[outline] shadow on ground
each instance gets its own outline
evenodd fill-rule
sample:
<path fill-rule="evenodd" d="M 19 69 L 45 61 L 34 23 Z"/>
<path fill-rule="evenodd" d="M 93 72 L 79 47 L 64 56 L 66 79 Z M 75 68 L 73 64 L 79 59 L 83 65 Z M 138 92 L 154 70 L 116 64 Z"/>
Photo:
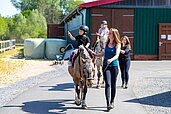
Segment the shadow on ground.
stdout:
<path fill-rule="evenodd" d="M 62 99 L 58 99 L 56 100 L 46 100 L 34 101 L 21 103 L 24 105 L 20 106 L 14 106 L 16 105 L 12 106 L 12 105 L 5 106 L 3 107 L 9 108 L 20 107 L 22 111 L 23 110 L 25 112 L 27 112 L 33 114 L 57 114 L 66 113 L 66 110 L 69 109 L 77 109 L 81 107 L 67 107 L 64 105 L 70 102 L 74 102 L 74 101 L 70 99 L 66 100 Z"/>
<path fill-rule="evenodd" d="M 45 100 L 39 100 L 23 102 L 21 105 L 7 105 L 3 107 L 8 109 L 6 110 L 12 110 L 16 108 L 18 108 L 24 112 L 26 112 L 32 114 L 64 114 L 68 111 L 66 110 L 71 110 L 75 111 L 76 110 L 80 111 L 81 110 L 85 110 L 80 107 L 82 106 L 76 106 L 74 103 L 74 99 L 67 99 L 63 98 L 65 99 L 61 99 Z M 74 87 L 74 84 L 72 83 L 65 83 L 61 84 L 57 84 L 54 86 L 39 86 L 41 87 L 45 87 L 49 88 L 48 91 L 72 91 Z M 104 112 L 106 111 L 106 107 L 104 106 L 100 107 L 94 106 L 90 106 L 92 107 L 88 107 L 87 111 L 95 111 L 96 113 L 100 112 Z"/>
<path fill-rule="evenodd" d="M 23 104 L 21 106 L 13 105 L 8 105 L 3 107 L 10 109 L 9 110 L 12 108 L 21 108 L 22 111 L 32 114 L 66 114 L 67 110 L 84 110 L 86 109 L 82 109 L 80 106 L 77 106 L 73 103 L 74 101 L 70 99 L 66 100 L 62 99 L 58 99 L 54 100 L 47 100 L 33 101 L 21 103 Z M 107 107 L 87 107 L 89 108 L 85 110 L 88 110 L 97 111 L 98 114 L 98 111 L 103 112 L 107 111 L 104 109 Z M 67 104 L 71 104 L 74 105 L 69 107 L 65 105 Z"/>
<path fill-rule="evenodd" d="M 56 84 L 56 86 L 39 86 L 42 87 L 46 87 L 51 88 L 47 90 L 52 91 L 72 91 L 73 87 L 74 89 L 74 84 L 72 83 L 63 83 L 61 84 Z"/>
<path fill-rule="evenodd" d="M 125 101 L 123 102 L 141 103 L 139 104 L 148 105 L 156 106 L 165 107 L 171 107 L 171 91 L 169 91 L 167 92 L 161 93 L 150 96 L 145 97 L 141 98 L 138 98 Z"/>

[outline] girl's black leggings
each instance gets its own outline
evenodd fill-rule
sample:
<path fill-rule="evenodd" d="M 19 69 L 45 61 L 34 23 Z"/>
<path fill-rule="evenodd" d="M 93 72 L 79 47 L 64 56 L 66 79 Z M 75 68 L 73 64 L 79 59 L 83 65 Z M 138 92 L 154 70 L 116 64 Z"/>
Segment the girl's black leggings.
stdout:
<path fill-rule="evenodd" d="M 108 66 L 106 70 L 104 72 L 104 70 L 106 67 L 106 65 L 104 65 L 103 68 L 103 74 L 105 82 L 105 94 L 107 106 L 111 103 L 115 102 L 114 101 L 115 96 L 116 92 L 116 83 L 118 72 L 118 66 Z"/>
<path fill-rule="evenodd" d="M 121 72 L 122 85 L 123 84 L 128 84 L 129 76 L 130 60 L 119 60 L 119 64 Z"/>

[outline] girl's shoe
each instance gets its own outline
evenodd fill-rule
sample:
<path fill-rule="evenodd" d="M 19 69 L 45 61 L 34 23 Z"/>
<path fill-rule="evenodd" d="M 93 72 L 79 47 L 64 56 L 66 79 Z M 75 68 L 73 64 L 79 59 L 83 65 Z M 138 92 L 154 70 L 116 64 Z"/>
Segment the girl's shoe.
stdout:
<path fill-rule="evenodd" d="M 124 88 L 124 83 L 122 83 L 121 88 Z"/>
<path fill-rule="evenodd" d="M 108 105 L 107 108 L 107 112 L 108 112 L 112 109 L 114 108 L 114 103 L 110 103 L 109 107 Z"/>
<path fill-rule="evenodd" d="M 110 103 L 109 107 L 112 109 L 114 108 L 114 103 L 112 103 L 114 102 Z"/>
<path fill-rule="evenodd" d="M 107 106 L 107 111 L 108 113 L 111 109 L 111 107 L 109 106 Z"/>
<path fill-rule="evenodd" d="M 124 88 L 125 89 L 127 89 L 128 88 L 127 83 Z"/>

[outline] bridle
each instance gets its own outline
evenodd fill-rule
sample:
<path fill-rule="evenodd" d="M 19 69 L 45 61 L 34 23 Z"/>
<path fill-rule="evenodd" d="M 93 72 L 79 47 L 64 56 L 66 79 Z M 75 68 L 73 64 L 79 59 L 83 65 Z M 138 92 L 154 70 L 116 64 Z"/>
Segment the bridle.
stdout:
<path fill-rule="evenodd" d="M 88 69 L 86 68 L 89 67 L 89 68 L 91 67 L 87 65 L 89 65 L 92 63 L 90 63 L 91 59 L 90 57 L 86 58 L 81 57 L 81 53 L 82 54 L 80 50 L 78 51 L 80 51 L 79 54 L 79 67 L 80 65 L 79 69 L 80 77 L 81 75 L 81 80 L 83 80 L 84 76 L 86 80 L 92 79 L 91 78 L 91 74 L 92 72 Z M 82 62 L 82 67 L 81 65 Z"/>

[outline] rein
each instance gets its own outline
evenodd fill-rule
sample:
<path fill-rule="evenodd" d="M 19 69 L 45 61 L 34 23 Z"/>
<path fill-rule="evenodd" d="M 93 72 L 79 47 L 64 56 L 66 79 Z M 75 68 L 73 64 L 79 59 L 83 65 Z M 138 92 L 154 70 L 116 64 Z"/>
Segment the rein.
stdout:
<path fill-rule="evenodd" d="M 85 58 L 85 59 L 80 56 L 81 52 L 79 55 L 79 72 L 81 77 L 81 81 L 83 81 L 83 77 L 82 77 L 84 74 L 87 80 L 88 78 L 84 73 L 85 68 L 86 69 L 83 62 L 82 64 L 83 64 L 82 67 L 81 67 L 81 64 L 82 60 L 91 59 L 89 58 Z M 81 68 L 83 69 L 82 70 L 84 71 L 81 71 Z M 89 73 L 88 74 L 89 76 Z"/>
<path fill-rule="evenodd" d="M 80 65 L 81 61 L 81 58 L 79 53 L 79 71 L 81 79 L 81 82 L 83 80 L 82 77 L 81 66 L 80 68 L 81 64 Z"/>

